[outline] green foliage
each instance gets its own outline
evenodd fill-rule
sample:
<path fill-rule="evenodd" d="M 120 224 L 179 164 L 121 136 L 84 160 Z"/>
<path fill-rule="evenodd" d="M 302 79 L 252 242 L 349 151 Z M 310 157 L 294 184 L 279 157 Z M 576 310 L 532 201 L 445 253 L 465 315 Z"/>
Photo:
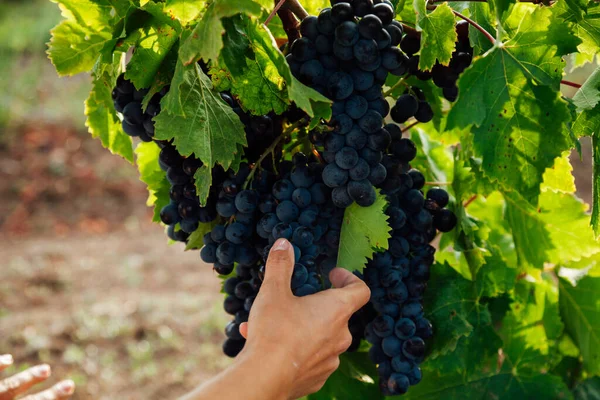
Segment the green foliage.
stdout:
<path fill-rule="evenodd" d="M 140 180 L 146 184 L 148 188 L 149 196 L 147 202 L 147 206 L 152 206 L 154 211 L 153 218 L 153 222 L 160 222 L 160 210 L 170 202 L 169 193 L 170 189 L 170 185 L 166 179 L 166 173 L 160 167 L 157 161 L 160 148 L 152 143 L 141 143 L 135 148 L 136 158 L 136 162 L 140 175 Z"/>
<path fill-rule="evenodd" d="M 113 153 L 121 156 L 131 162 L 133 162 L 133 150 L 131 138 L 122 131 L 121 124 L 116 114 L 111 96 L 111 92 L 116 80 L 114 72 L 118 72 L 118 66 L 115 65 L 101 73 L 97 72 L 88 98 L 85 103 L 85 114 L 87 118 L 86 124 L 92 136 L 100 139 L 104 147 L 108 149 Z"/>
<path fill-rule="evenodd" d="M 200 59 L 207 61 L 217 59 L 223 46 L 222 34 L 224 33 L 224 28 L 222 24 L 221 19 L 225 17 L 230 17 L 240 13 L 257 16 L 261 15 L 262 9 L 260 5 L 251 0 L 216 0 L 210 4 L 204 16 L 196 26 L 191 34 L 183 44 L 180 55 L 185 64 L 188 65 Z"/>
<path fill-rule="evenodd" d="M 357 270 L 362 271 L 368 258 L 370 258 L 377 249 L 388 249 L 388 240 L 391 236 L 389 233 L 389 227 L 387 223 L 388 217 L 384 212 L 387 204 L 384 196 L 378 193 L 376 202 L 371 207 L 362 207 L 354 203 L 345 210 L 340 237 L 340 246 L 338 256 L 337 265 L 351 271 Z"/>
<path fill-rule="evenodd" d="M 482 169 L 487 176 L 505 190 L 518 192 L 532 204 L 536 204 L 543 173 L 569 145 L 565 123 L 569 117 L 567 106 L 556 91 L 559 84 L 564 63 L 560 56 L 558 43 L 565 38 L 550 35 L 551 12 L 541 7 L 524 15 L 517 29 L 503 45 L 496 45 L 486 56 L 474 62 L 459 81 L 460 97 L 448 116 L 449 128 L 473 125 L 474 147 L 477 155 L 482 157 Z"/>
<path fill-rule="evenodd" d="M 450 7 L 443 3 L 432 12 L 427 14 L 426 7 L 426 2 L 423 0 L 415 0 L 415 9 L 417 12 L 417 21 L 418 27 L 422 29 L 421 42 L 421 50 L 419 62 L 419 68 L 422 70 L 430 70 L 435 64 L 437 59 L 442 65 L 448 65 L 452 56 L 457 38 L 454 15 Z"/>
<path fill-rule="evenodd" d="M 404 396 L 408 399 L 452 399 L 593 398 L 599 392 L 600 360 L 600 245 L 596 237 L 600 234 L 600 72 L 596 71 L 570 101 L 560 91 L 566 55 L 574 54 L 579 62 L 588 61 L 600 51 L 600 4 L 584 0 L 559 0 L 551 6 L 502 0 L 427 4 L 422 0 L 394 2 L 398 19 L 421 32 L 420 69 L 429 69 L 437 62 L 447 65 L 455 49 L 455 9 L 473 19 L 489 36 L 470 26 L 470 40 L 476 52 L 473 64 L 459 77 L 459 99 L 453 104 L 443 99 L 442 90 L 414 77 L 389 77 L 384 89 L 394 99 L 412 85 L 422 89 L 436 116 L 430 123 L 417 125 L 408 132 L 420 150 L 411 166 L 424 172 L 427 182 L 424 193 L 433 185 L 445 187 L 451 195 L 450 206 L 459 220 L 455 230 L 441 235 L 425 301 L 425 315 L 434 323 L 435 335 L 428 344 L 428 355 L 423 367 L 423 381 Z M 205 201 L 211 186 L 211 166 L 237 169 L 245 143 L 244 125 L 217 92 L 229 90 L 249 114 L 282 113 L 293 103 L 307 112 L 314 125 L 331 117 L 331 102 L 293 77 L 285 58 L 285 32 L 276 16 L 267 27 L 262 23 L 274 5 L 268 0 L 177 0 L 155 1 L 56 0 L 65 18 L 52 32 L 48 53 L 60 76 L 92 71 L 92 89 L 85 105 L 88 129 L 112 152 L 136 163 L 150 194 L 147 204 L 154 207 L 154 221 L 159 221 L 159 210 L 169 202 L 169 185 L 157 162 L 159 148 L 152 144 L 138 144 L 134 153 L 131 139 L 123 133 L 110 94 L 121 71 L 139 88 L 150 88 L 143 105 L 164 87 L 171 87 L 155 120 L 155 138 L 173 141 L 180 154 L 198 156 L 204 165 L 194 174 L 198 193 Z M 338 266 L 360 271 L 374 252 L 387 248 L 389 235 L 385 197 L 379 194 L 376 203 L 367 209 L 354 205 L 346 209 L 340 239 Z M 375 369 L 362 351 L 342 357 L 341 366 L 320 392 L 308 399 L 381 399 Z M 568 154 L 582 136 L 591 136 L 594 160 L 592 210 L 578 198 Z M 203 224 L 190 237 L 187 249 L 198 249 L 211 224 Z M 328 5 L 324 0 L 303 3 L 313 13 Z M 304 146 L 304 131 L 293 132 L 291 139 Z M 196 62 L 201 59 L 209 64 L 212 81 Z"/>
<path fill-rule="evenodd" d="M 370 361 L 366 353 L 362 352 L 343 354 L 340 358 L 340 367 L 330 377 L 323 388 L 317 393 L 307 396 L 307 400 L 358 399 L 363 399 L 376 400 L 385 398 L 381 394 L 378 386 L 370 377 L 375 375 L 376 371 L 374 366 Z"/>
<path fill-rule="evenodd" d="M 589 277 L 585 277 L 575 282 L 574 286 L 562 278 L 559 283 L 560 293 L 560 306 L 566 330 L 571 336 L 579 348 L 583 359 L 583 365 L 587 372 L 594 375 L 600 374 L 600 308 L 599 304 L 600 292 L 600 278 Z"/>
<path fill-rule="evenodd" d="M 573 98 L 573 102 L 579 113 L 573 124 L 573 131 L 578 136 L 592 136 L 593 172 L 593 193 L 592 214 L 591 223 L 597 236 L 600 235 L 600 68 L 598 68 L 586 81 Z"/>

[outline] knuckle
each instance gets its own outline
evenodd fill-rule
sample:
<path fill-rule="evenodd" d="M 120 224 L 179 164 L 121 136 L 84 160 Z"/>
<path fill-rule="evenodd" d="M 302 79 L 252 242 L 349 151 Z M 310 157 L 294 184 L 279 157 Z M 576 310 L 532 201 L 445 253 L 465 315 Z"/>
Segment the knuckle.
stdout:
<path fill-rule="evenodd" d="M 339 344 L 339 353 L 342 353 L 346 351 L 351 345 L 353 340 L 352 336 L 348 330 L 342 337 Z"/>
<path fill-rule="evenodd" d="M 339 357 L 336 356 L 335 358 L 334 356 L 328 364 L 326 372 L 328 378 L 333 372 L 334 372 L 337 370 L 340 364 L 340 360 Z"/>
<path fill-rule="evenodd" d="M 326 383 L 326 379 L 315 384 L 309 391 L 310 394 L 315 393 L 321 390 L 325 384 Z"/>

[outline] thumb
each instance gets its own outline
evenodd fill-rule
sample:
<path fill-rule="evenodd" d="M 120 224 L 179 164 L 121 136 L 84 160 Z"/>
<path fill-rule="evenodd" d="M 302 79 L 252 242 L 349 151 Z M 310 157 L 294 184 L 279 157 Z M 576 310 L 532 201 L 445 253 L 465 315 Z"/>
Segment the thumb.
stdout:
<path fill-rule="evenodd" d="M 291 280 L 293 272 L 295 259 L 292 245 L 286 239 L 280 238 L 274 244 L 269 253 L 265 269 L 265 275 L 261 289 L 261 291 L 277 291 L 281 293 L 291 293 Z"/>
<path fill-rule="evenodd" d="M 366 283 L 349 271 L 342 268 L 335 268 L 330 272 L 329 277 L 336 294 L 343 297 L 346 302 L 354 307 L 354 311 L 358 310 L 368 302 L 370 297 L 370 291 Z"/>

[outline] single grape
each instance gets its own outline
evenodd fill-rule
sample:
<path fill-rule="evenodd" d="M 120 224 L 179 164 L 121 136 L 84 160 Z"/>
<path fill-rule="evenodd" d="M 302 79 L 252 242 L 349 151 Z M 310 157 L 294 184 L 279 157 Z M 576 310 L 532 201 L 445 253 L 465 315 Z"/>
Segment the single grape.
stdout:
<path fill-rule="evenodd" d="M 359 29 L 357 24 L 351 21 L 346 20 L 338 26 L 335 31 L 335 38 L 338 43 L 343 46 L 350 47 L 354 45 L 359 39 Z M 347 3 L 341 3 L 333 7 L 332 12 L 341 4 L 347 4 L 351 9 L 351 6 Z"/>
<path fill-rule="evenodd" d="M 452 230 L 457 225 L 457 220 L 456 216 L 452 211 L 448 210 L 442 210 L 433 217 L 433 224 L 436 229 L 442 232 L 448 232 Z"/>
<path fill-rule="evenodd" d="M 314 42 L 319 34 L 318 23 L 318 18 L 315 16 L 308 16 L 301 21 L 300 27 L 300 31 L 302 36 L 308 38 Z"/>

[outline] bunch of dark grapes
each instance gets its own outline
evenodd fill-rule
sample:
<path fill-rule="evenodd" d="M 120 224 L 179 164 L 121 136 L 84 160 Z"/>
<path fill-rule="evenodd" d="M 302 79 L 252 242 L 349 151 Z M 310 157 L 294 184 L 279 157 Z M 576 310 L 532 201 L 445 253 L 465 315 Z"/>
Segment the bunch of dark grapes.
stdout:
<path fill-rule="evenodd" d="M 448 232 L 456 225 L 456 216 L 449 210 L 443 208 L 449 204 L 449 197 L 446 191 L 435 187 L 428 190 L 426 196 L 421 192 L 426 181 L 422 173 L 410 167 L 410 162 L 416 157 L 416 147 L 411 140 L 403 138 L 392 141 L 391 153 L 385 156 L 384 163 L 391 173 L 381 187 L 388 199 L 389 205 L 386 211 L 392 231 L 387 251 L 375 254 L 364 269 L 364 278 L 371 290 L 371 303 L 378 315 L 366 328 L 365 337 L 372 345 L 369 354 L 372 361 L 378 365 L 381 391 L 386 395 L 397 395 L 405 393 L 411 385 L 417 384 L 422 378 L 419 366 L 425 355 L 425 340 L 433 335 L 432 325 L 423 315 L 423 294 L 426 288 L 434 258 L 435 249 L 428 244 L 435 238 L 437 231 Z"/>
<path fill-rule="evenodd" d="M 118 113 L 122 114 L 122 129 L 129 136 L 136 137 L 145 142 L 150 142 L 154 136 L 154 123 L 152 119 L 161 112 L 160 101 L 168 91 L 168 87 L 163 88 L 160 92 L 155 94 L 150 101 L 144 112 L 142 104 L 143 99 L 149 93 L 148 89 L 136 89 L 130 81 L 125 79 L 124 74 L 121 74 L 118 78 L 115 87 L 112 92 L 112 97 L 115 109 Z"/>
<path fill-rule="evenodd" d="M 221 93 L 222 99 L 231 106 L 244 125 L 247 142 L 237 173 L 217 166 L 212 169 L 212 183 L 206 203 L 202 206 L 196 193 L 194 174 L 204 164 L 193 156 L 183 157 L 171 142 L 154 140 L 161 148 L 159 163 L 171 185 L 170 203 L 161 210 L 161 219 L 168 227 L 169 238 L 185 242 L 201 223 L 213 222 L 215 227 L 203 237 L 202 260 L 213 265 L 215 271 L 224 277 L 225 311 L 234 317 L 225 329 L 224 353 L 233 358 L 244 348 L 245 340 L 240 333 L 240 324 L 246 322 L 262 283 L 269 251 L 277 239 L 286 238 L 294 246 L 295 262 L 290 288 L 296 296 L 310 295 L 330 287 L 329 272 L 336 266 L 344 210 L 355 202 L 361 206 L 373 205 L 377 187 L 390 203 L 386 210 L 392 232 L 388 250 L 374 255 L 362 274 L 355 272 L 372 290 L 372 300 L 349 320 L 349 329 L 354 339 L 348 351 L 357 350 L 365 337 L 372 344 L 371 357 L 378 367 L 382 392 L 390 395 L 403 393 L 422 378 L 418 365 L 424 357 L 424 341 L 433 334 L 431 324 L 423 317 L 422 300 L 435 250 L 430 244 L 438 231 L 447 232 L 456 225 L 456 216 L 445 207 L 450 199 L 445 191 L 434 187 L 424 195 L 425 176 L 410 165 L 417 152 L 415 143 L 403 137 L 398 125 L 383 123 L 391 109 L 381 91 L 389 72 L 400 77 L 409 71 L 412 60 L 397 46 L 409 46 L 401 25 L 393 19 L 393 7 L 389 1 L 356 0 L 351 3 L 335 1 L 317 17 L 307 17 L 300 26 L 302 37 L 293 42 L 287 58 L 293 73 L 300 80 L 333 100 L 332 120 L 312 130 L 309 137 L 314 147 L 310 156 L 297 151 L 290 160 L 282 133 L 285 122 L 299 122 L 305 113 L 293 107 L 285 114 L 256 116 L 245 113 L 230 93 Z M 116 108 L 123 116 L 123 129 L 129 134 L 151 142 L 155 133 L 153 119 L 160 111 L 160 100 L 169 88 L 155 94 L 144 112 L 141 103 L 148 90 L 137 90 L 121 76 L 113 93 Z M 433 113 L 420 90 L 412 86 L 398 100 L 391 113 L 392 120 L 403 122 L 413 116 L 423 123 L 432 119 Z M 412 43 L 416 50 L 404 50 L 413 57 L 420 45 Z"/>
<path fill-rule="evenodd" d="M 408 57 L 398 48 L 403 36 L 403 26 L 394 19 L 394 7 L 386 0 L 374 4 L 369 0 L 356 0 L 352 2 L 332 1 L 332 7 L 322 10 L 318 16 L 309 16 L 302 21 L 300 28 L 302 37 L 293 42 L 287 59 L 293 73 L 299 80 L 333 100 L 332 115 L 328 133 L 311 135 L 314 144 L 323 148 L 322 156 L 326 163 L 323 173 L 323 182 L 332 189 L 332 200 L 337 207 L 344 208 L 355 202 L 361 206 L 369 206 L 374 203 L 376 195 L 374 187 L 385 178 L 385 169 L 381 164 L 382 157 L 391 140 L 389 132 L 382 128 L 383 120 L 389 112 L 389 105 L 382 93 L 382 87 L 389 73 L 402 77 L 408 70 Z"/>
<path fill-rule="evenodd" d="M 161 221 L 168 226 L 167 233 L 172 240 L 185 242 L 191 233 L 197 230 L 200 223 L 207 223 L 213 221 L 217 217 L 216 202 L 216 188 L 212 187 L 206 203 L 203 207 L 196 192 L 196 187 L 194 177 L 195 171 L 203 165 L 201 161 L 193 156 L 185 158 L 181 156 L 172 144 L 161 142 L 162 149 L 159 155 L 159 166 L 166 172 L 166 176 L 171 186 L 169 194 L 171 202 L 160 210 Z M 218 181 L 220 176 L 224 175 L 223 169 L 218 166 L 213 169 L 213 179 Z"/>
<path fill-rule="evenodd" d="M 419 55 L 415 55 L 420 49 L 420 33 L 413 31 L 407 33 L 400 46 L 410 57 L 409 64 L 410 73 L 421 80 L 427 80 L 432 79 L 435 85 L 441 88 L 444 96 L 448 101 L 453 102 L 458 98 L 458 90 L 456 83 L 461 73 L 471 64 L 473 56 L 473 50 L 469 40 L 469 22 L 462 20 L 456 24 L 457 42 L 450 63 L 446 66 L 436 63 L 431 71 L 421 71 L 418 69 Z M 419 119 L 415 114 L 415 118 Z"/>
<path fill-rule="evenodd" d="M 412 86 L 407 89 L 396 101 L 395 105 L 391 108 L 390 116 L 395 123 L 405 123 L 409 118 L 414 117 L 419 122 L 425 123 L 431 121 L 433 118 L 434 113 L 429 103 L 428 103 L 422 90 L 416 86 Z"/>
<path fill-rule="evenodd" d="M 262 153 L 282 132 L 282 124 L 284 117 L 288 117 L 288 113 L 281 115 L 277 115 L 272 112 L 268 114 L 259 116 L 254 115 L 244 112 L 238 102 L 227 91 L 220 94 L 222 99 L 228 104 L 239 117 L 244 126 L 247 140 L 247 145 L 244 150 L 244 154 L 246 159 L 249 163 L 253 163 L 258 160 Z M 264 165 L 273 166 L 273 158 L 265 159 Z M 278 147 L 275 159 L 279 159 L 281 155 L 281 149 Z"/>
<path fill-rule="evenodd" d="M 215 271 L 222 275 L 230 275 L 235 270 L 235 274 L 225 281 L 224 288 L 228 295 L 224 304 L 225 310 L 236 317 L 226 328 L 227 339 L 223 347 L 225 354 L 235 356 L 243 347 L 243 341 L 239 334 L 239 325 L 246 320 L 261 283 L 268 254 L 275 241 L 280 238 L 288 239 L 293 245 L 295 256 L 294 270 L 290 284 L 293 293 L 297 296 L 304 296 L 316 293 L 328 285 L 326 276 L 335 265 L 343 214 L 343 210 L 335 207 L 331 199 L 331 190 L 321 182 L 322 165 L 297 152 L 291 162 L 280 162 L 277 175 L 264 168 L 254 177 L 248 189 L 241 189 L 250 172 L 246 165 L 223 183 L 217 206 L 218 214 L 227 222 L 214 228 L 204 239 L 205 245 L 201 251 L 203 261 L 213 264 Z"/>
<path fill-rule="evenodd" d="M 203 165 L 201 161 L 193 156 L 183 158 L 171 143 L 164 141 L 155 141 L 161 148 L 159 159 L 160 168 L 166 172 L 166 177 L 171 186 L 169 195 L 171 202 L 160 211 L 161 221 L 168 226 L 167 233 L 172 240 L 184 242 L 188 239 L 189 235 L 197 229 L 200 223 L 212 222 L 217 216 L 215 207 L 217 190 L 213 187 L 205 205 L 201 206 L 199 198 L 196 193 L 194 177 L 195 172 Z M 144 111 L 141 100 L 148 94 L 148 89 L 137 90 L 131 82 L 125 79 L 123 74 L 118 77 L 116 86 L 113 90 L 112 94 L 116 111 L 122 115 L 122 127 L 124 132 L 143 141 L 148 142 L 152 141 L 154 136 L 154 123 L 153 119 L 160 111 L 160 101 L 168 91 L 168 87 L 163 88 L 160 92 L 154 95 Z M 221 167 L 214 167 L 213 172 L 213 179 L 219 181 L 224 173 Z"/>

